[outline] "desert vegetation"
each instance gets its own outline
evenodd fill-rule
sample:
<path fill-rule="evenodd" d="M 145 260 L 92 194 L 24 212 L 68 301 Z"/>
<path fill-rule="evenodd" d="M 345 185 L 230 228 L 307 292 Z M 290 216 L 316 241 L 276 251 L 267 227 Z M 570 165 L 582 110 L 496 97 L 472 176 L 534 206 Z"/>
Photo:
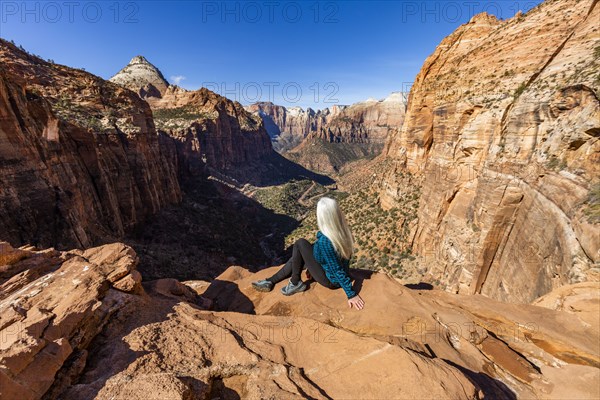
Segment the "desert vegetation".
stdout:
<path fill-rule="evenodd" d="M 190 106 L 180 106 L 182 107 L 158 109 L 153 111 L 154 120 L 157 128 L 160 129 L 170 129 L 177 128 L 181 126 L 188 126 L 190 122 L 211 118 L 210 114 L 196 110 Z"/>
<path fill-rule="evenodd" d="M 264 207 L 278 214 L 283 214 L 299 221 L 299 225 L 285 237 L 285 247 L 290 247 L 298 238 L 305 238 L 311 242 L 315 241 L 318 229 L 316 219 L 316 205 L 319 199 L 325 195 L 338 201 L 347 218 L 352 230 L 355 241 L 355 250 L 350 267 L 384 272 L 399 278 L 406 278 L 414 275 L 410 263 L 414 258 L 411 252 L 409 237 L 412 224 L 416 217 L 419 204 L 420 192 L 418 185 L 408 183 L 411 179 L 407 179 L 406 189 L 396 207 L 386 209 L 382 207 L 377 192 L 372 189 L 368 179 L 351 182 L 347 191 L 331 189 L 309 180 L 292 181 L 282 185 L 259 189 L 251 196 Z M 381 164 L 378 168 L 386 168 Z"/>

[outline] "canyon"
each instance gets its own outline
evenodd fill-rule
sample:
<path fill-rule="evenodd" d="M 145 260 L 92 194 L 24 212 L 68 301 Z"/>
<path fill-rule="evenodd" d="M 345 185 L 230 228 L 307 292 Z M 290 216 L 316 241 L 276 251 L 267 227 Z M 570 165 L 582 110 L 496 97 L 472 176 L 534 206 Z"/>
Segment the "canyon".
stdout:
<path fill-rule="evenodd" d="M 311 170 L 327 174 L 337 174 L 343 166 L 353 161 L 376 156 L 381 153 L 386 139 L 392 130 L 396 130 L 402 125 L 406 106 L 406 96 L 400 92 L 396 92 L 381 100 L 370 99 L 347 106 L 337 105 L 317 111 L 310 109 L 304 110 L 299 107 L 288 108 L 268 102 L 256 103 L 246 107 L 246 109 L 261 117 L 273 143 L 273 147 L 291 160 Z"/>
<path fill-rule="evenodd" d="M 272 152 L 272 148 L 265 130 L 260 119 L 254 117 L 243 109 L 240 103 L 232 101 L 205 88 L 194 91 L 189 91 L 167 82 L 160 71 L 142 56 L 135 56 L 129 64 L 109 80 L 133 90 L 146 100 L 152 110 L 157 130 L 174 139 L 181 168 L 188 173 L 201 173 L 204 166 L 213 168 L 225 174 L 234 173 L 255 160 L 260 160 Z"/>
<path fill-rule="evenodd" d="M 300 107 L 286 107 L 275 104 L 271 102 L 258 102 L 245 107 L 245 109 L 261 118 L 273 143 L 273 147 L 279 151 L 283 151 L 288 150 L 296 146 L 311 132 L 317 131 L 346 106 L 341 106 L 335 105 L 330 108 L 316 111 L 309 107 L 305 110 Z"/>
<path fill-rule="evenodd" d="M 0 188 L 0 230 L 5 238 L 16 245 L 30 244 L 58 248 L 87 247 L 105 240 L 120 238 L 137 223 L 167 205 L 180 202 L 182 195 L 177 178 L 177 163 L 174 144 L 156 131 L 150 107 L 133 92 L 83 71 L 50 63 L 28 54 L 2 39 L 0 46 L 2 65 L 0 77 L 0 177 L 2 184 Z"/>
<path fill-rule="evenodd" d="M 296 176 L 304 176 L 326 182 L 327 179 L 290 162 L 273 151 L 261 120 L 248 113 L 240 105 L 205 89 L 188 91 L 166 84 L 159 98 L 148 95 L 142 100 L 138 90 L 162 79 L 162 74 L 143 57 L 134 57 L 129 65 L 130 87 L 141 84 L 135 91 L 80 70 L 45 61 L 1 39 L 0 52 L 2 58 L 0 110 L 0 205 L 0 232 L 13 246 L 30 245 L 60 249 L 83 248 L 121 240 L 131 244 L 143 260 L 143 271 L 147 277 L 185 277 L 195 273 L 198 260 L 203 260 L 205 278 L 215 278 L 232 256 L 254 268 L 274 260 L 261 249 L 262 237 L 277 232 L 266 241 L 274 251 L 283 252 L 281 219 L 245 196 L 232 193 L 231 187 L 240 188 L 247 184 L 261 185 L 286 181 Z M 227 252 L 209 244 L 214 237 L 220 237 L 233 248 Z"/>
<path fill-rule="evenodd" d="M 599 0 L 547 0 L 528 12 L 503 21 L 483 12 L 445 38 L 426 60 L 407 98 L 397 91 L 386 98 L 316 111 L 264 103 L 243 106 L 205 88 L 189 90 L 173 85 L 144 56 L 136 56 L 110 80 L 39 58 L 0 38 L 0 399 L 215 399 L 316 398 L 562 399 L 600 397 L 600 40 Z M 290 244 L 298 237 L 313 239 L 317 228 L 314 205 L 324 194 L 339 200 L 357 239 L 350 274 L 367 307 L 361 312 L 350 308 L 341 290 L 329 290 L 308 279 L 308 291 L 287 298 L 280 293 L 281 282 L 271 294 L 254 291 L 251 282 L 272 275 L 290 255 Z"/>

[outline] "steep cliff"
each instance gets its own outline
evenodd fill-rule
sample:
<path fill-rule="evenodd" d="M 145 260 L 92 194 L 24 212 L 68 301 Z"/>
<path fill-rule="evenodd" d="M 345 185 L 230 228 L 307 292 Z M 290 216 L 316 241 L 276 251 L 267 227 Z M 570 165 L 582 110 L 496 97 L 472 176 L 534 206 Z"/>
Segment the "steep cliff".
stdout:
<path fill-rule="evenodd" d="M 3 239 L 19 245 L 26 243 L 63 248 L 83 247 L 121 236 L 129 229 L 166 205 L 180 201 L 181 194 L 176 172 L 175 145 L 168 140 L 163 143 L 156 131 L 149 106 L 131 91 L 80 70 L 45 62 L 20 50 L 4 40 L 0 40 L 0 182 L 0 231 Z"/>
<path fill-rule="evenodd" d="M 166 89 L 161 98 L 146 98 L 152 109 L 157 128 L 175 139 L 181 164 L 190 169 L 202 164 L 228 174 L 243 177 L 244 167 L 269 155 L 273 152 L 270 141 L 260 118 L 247 112 L 240 103 L 232 101 L 205 88 L 194 91 L 189 91 L 173 85 Z"/>
<path fill-rule="evenodd" d="M 249 165 L 271 155 L 273 151 L 269 138 L 260 117 L 245 110 L 240 103 L 232 101 L 205 88 L 193 91 L 186 90 L 175 85 L 169 85 L 158 68 L 151 64 L 142 56 L 135 56 L 129 64 L 110 80 L 132 90 L 149 103 L 153 111 L 154 119 L 157 129 L 173 139 L 176 147 L 181 176 L 196 175 L 206 172 L 205 166 L 243 181 L 252 179 L 252 173 L 247 173 Z"/>
<path fill-rule="evenodd" d="M 399 129 L 403 121 L 406 103 L 403 93 L 397 92 L 380 101 L 371 99 L 348 106 L 335 105 L 331 107 L 316 111 L 310 108 L 305 110 L 299 107 L 288 108 L 268 102 L 261 102 L 245 107 L 249 111 L 261 117 L 272 140 L 275 149 L 282 152 L 290 151 L 306 139 L 310 142 L 319 139 L 332 143 L 372 143 L 372 154 L 379 154 L 387 137 L 389 129 Z M 299 148 L 295 153 L 303 153 Z"/>
<path fill-rule="evenodd" d="M 311 138 L 318 138 L 335 143 L 372 143 L 379 148 L 378 154 L 381 150 L 387 137 L 391 130 L 398 130 L 402 125 L 404 118 L 406 103 L 403 93 L 397 92 L 380 101 L 372 99 L 354 104 L 343 109 L 335 115 L 323 126 L 307 135 Z"/>
<path fill-rule="evenodd" d="M 245 107 L 245 109 L 261 117 L 272 141 L 274 149 L 281 152 L 289 150 L 301 143 L 304 138 L 312 132 L 318 131 L 347 106 L 334 105 L 330 108 L 316 111 L 311 108 L 305 110 L 300 107 L 293 107 L 287 108 L 283 106 L 276 105 L 271 102 L 259 102 Z"/>
<path fill-rule="evenodd" d="M 401 130 L 390 135 L 383 156 L 397 163 L 380 183 L 381 203 L 390 208 L 402 198 L 401 176 L 407 172 L 418 178 L 422 186 L 417 223 L 411 233 L 412 250 L 421 256 L 430 280 L 458 293 L 480 293 L 498 299 L 527 303 L 559 286 L 599 278 L 600 232 L 598 215 L 600 164 L 600 40 L 599 33 L 600 7 L 597 0 L 551 0 L 543 3 L 526 14 L 502 22 L 485 13 L 476 16 L 445 39 L 425 62 L 412 87 L 404 124 Z"/>
<path fill-rule="evenodd" d="M 286 157 L 312 170 L 332 174 L 338 173 L 344 165 L 355 160 L 374 157 L 380 154 L 388 135 L 399 130 L 404 120 L 406 102 L 403 94 L 397 92 L 380 101 L 372 99 L 343 108 L 330 117 L 327 121 L 308 133 L 303 141 L 297 146 L 285 153 Z"/>

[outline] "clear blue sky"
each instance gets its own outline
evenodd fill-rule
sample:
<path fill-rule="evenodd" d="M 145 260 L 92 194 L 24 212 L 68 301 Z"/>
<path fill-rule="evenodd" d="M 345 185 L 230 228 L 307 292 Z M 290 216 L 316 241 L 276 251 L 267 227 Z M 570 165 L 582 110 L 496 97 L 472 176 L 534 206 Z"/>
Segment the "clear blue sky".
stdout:
<path fill-rule="evenodd" d="M 81 68 L 108 79 L 139 53 L 160 69 L 170 82 L 179 81 L 181 86 L 191 90 L 204 86 L 246 104 L 255 100 L 270 101 L 288 106 L 323 108 L 335 103 L 348 104 L 372 97 L 383 98 L 391 92 L 407 89 L 423 63 L 442 39 L 477 13 L 486 11 L 503 19 L 510 18 L 519 10 L 527 11 L 541 1 L 386 1 L 376 2 L 346 1 L 197 1 L 72 1 L 28 2 L 3 0 L 0 4 L 0 36 L 24 46 L 26 50 L 61 64 Z"/>

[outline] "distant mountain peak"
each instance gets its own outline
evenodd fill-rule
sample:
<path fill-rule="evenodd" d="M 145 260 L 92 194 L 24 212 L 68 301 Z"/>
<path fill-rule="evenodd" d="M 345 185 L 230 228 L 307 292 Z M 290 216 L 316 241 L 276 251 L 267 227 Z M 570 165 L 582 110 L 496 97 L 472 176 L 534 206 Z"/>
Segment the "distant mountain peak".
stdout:
<path fill-rule="evenodd" d="M 141 55 L 137 55 L 131 59 L 128 65 L 122 69 L 109 80 L 132 90 L 139 94 L 141 98 L 152 97 L 162 97 L 166 89 L 170 86 L 168 81 L 164 77 L 160 70 Z"/>
<path fill-rule="evenodd" d="M 133 57 L 129 63 L 128 65 L 139 64 L 148 64 L 154 67 L 155 68 L 145 57 L 141 55 L 136 55 L 138 56 Z"/>

